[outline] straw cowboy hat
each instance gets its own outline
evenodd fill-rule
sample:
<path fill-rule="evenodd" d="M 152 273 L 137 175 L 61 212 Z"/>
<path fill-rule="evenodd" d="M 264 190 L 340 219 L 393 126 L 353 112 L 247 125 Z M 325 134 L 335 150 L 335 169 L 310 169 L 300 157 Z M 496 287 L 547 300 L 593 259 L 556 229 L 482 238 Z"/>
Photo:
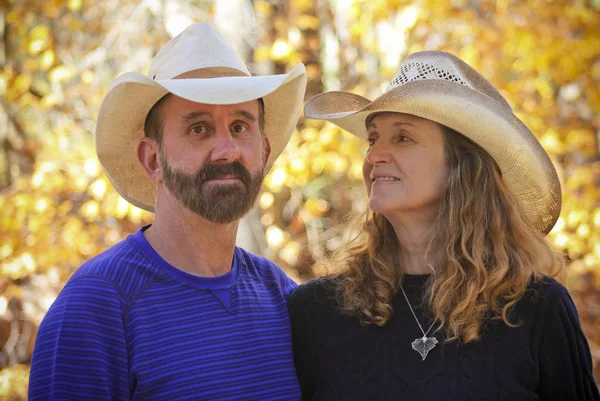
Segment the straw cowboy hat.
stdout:
<path fill-rule="evenodd" d="M 156 197 L 156 183 L 148 177 L 137 159 L 137 145 L 144 136 L 144 123 L 149 111 L 156 102 L 168 93 L 199 103 L 212 104 L 235 104 L 262 98 L 264 102 L 264 132 L 270 141 L 271 152 L 265 171 L 269 171 L 275 160 L 282 152 L 294 131 L 302 106 L 306 85 L 306 72 L 303 64 L 297 64 L 288 74 L 263 76 L 252 76 L 244 63 L 211 24 L 202 22 L 190 26 L 160 49 L 153 61 L 147 76 L 136 72 L 125 73 L 115 80 L 105 96 L 100 109 L 96 129 L 96 148 L 98 157 L 110 181 L 124 199 L 143 209 L 154 212 Z"/>
<path fill-rule="evenodd" d="M 340 92 L 329 92 L 314 96 L 306 103 L 304 111 L 307 118 L 326 120 L 357 136 L 364 138 L 366 133 L 365 120 L 371 114 L 385 111 L 405 113 L 432 120 L 455 130 L 475 142 L 489 153 L 501 169 L 503 180 L 516 197 L 535 227 L 546 234 L 551 230 L 559 216 L 561 205 L 561 190 L 558 177 L 549 157 L 529 129 L 514 115 L 510 106 L 497 90 L 470 66 L 452 54 L 438 51 L 423 51 L 411 55 L 404 60 L 384 94 L 372 101 L 352 93 Z"/>

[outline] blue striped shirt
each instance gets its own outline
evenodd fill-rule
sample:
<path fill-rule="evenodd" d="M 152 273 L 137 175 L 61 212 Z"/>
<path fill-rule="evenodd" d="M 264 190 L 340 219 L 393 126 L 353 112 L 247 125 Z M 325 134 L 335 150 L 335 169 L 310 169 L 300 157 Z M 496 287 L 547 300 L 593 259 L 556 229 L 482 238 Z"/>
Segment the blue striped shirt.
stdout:
<path fill-rule="evenodd" d="M 142 230 L 89 261 L 76 271 L 46 315 L 37 335 L 30 376 L 29 400 L 300 400 L 300 392 L 293 363 L 290 328 L 286 305 L 287 298 L 296 286 L 277 266 L 265 259 L 236 248 L 231 271 L 223 276 L 209 278 L 190 275 L 170 265 L 156 253 L 144 237 Z"/>

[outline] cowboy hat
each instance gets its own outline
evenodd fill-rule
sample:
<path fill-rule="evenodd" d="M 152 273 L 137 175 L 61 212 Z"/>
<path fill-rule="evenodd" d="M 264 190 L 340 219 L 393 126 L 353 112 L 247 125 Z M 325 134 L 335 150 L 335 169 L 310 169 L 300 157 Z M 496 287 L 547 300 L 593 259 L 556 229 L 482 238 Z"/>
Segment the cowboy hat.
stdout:
<path fill-rule="evenodd" d="M 381 96 L 372 101 L 355 94 L 335 91 L 317 95 L 308 100 L 304 109 L 306 117 L 330 121 L 356 136 L 365 138 L 366 132 L 365 121 L 370 114 L 382 112 L 400 112 L 428 119 L 451 128 L 472 140 L 489 153 L 499 166 L 504 181 L 515 196 L 533 225 L 545 234 L 551 230 L 559 216 L 561 205 L 561 191 L 559 179 L 550 159 L 531 131 L 514 115 L 510 106 L 497 90 L 476 71 L 457 57 L 449 53 L 438 51 L 425 51 L 412 54 L 402 62 L 391 83 Z"/>
<path fill-rule="evenodd" d="M 203 22 L 190 25 L 180 34 L 172 39 L 156 54 L 147 76 L 136 72 L 128 72 L 118 77 L 110 87 L 101 104 L 96 129 L 96 148 L 98 157 L 109 180 L 124 199 L 145 210 L 154 211 L 156 199 L 156 183 L 148 177 L 137 159 L 137 145 L 144 136 L 144 123 L 148 113 L 154 104 L 168 93 L 199 103 L 212 104 L 236 104 L 262 98 L 264 103 L 264 132 L 270 142 L 271 152 L 265 168 L 267 173 L 287 144 L 295 128 L 303 102 L 306 84 L 306 72 L 303 64 L 298 64 L 287 74 L 263 76 L 252 76 L 244 63 L 211 24 Z"/>

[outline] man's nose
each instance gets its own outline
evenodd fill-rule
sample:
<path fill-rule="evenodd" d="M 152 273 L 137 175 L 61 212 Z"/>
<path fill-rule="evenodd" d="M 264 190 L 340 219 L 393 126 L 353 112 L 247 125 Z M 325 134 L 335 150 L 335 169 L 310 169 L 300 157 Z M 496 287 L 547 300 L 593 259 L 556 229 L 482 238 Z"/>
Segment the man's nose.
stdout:
<path fill-rule="evenodd" d="M 211 154 L 211 161 L 215 163 L 232 163 L 240 158 L 240 149 L 236 141 L 232 136 L 228 128 L 219 128 L 215 136 L 214 148 Z"/>

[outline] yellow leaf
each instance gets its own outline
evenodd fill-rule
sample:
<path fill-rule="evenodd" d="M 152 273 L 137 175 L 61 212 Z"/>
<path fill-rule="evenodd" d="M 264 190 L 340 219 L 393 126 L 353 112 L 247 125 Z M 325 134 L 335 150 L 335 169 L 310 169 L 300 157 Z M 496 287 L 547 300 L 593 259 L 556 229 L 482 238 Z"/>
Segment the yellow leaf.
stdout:
<path fill-rule="evenodd" d="M 85 70 L 81 75 L 81 82 L 85 84 L 91 84 L 94 80 L 95 76 L 94 72 L 90 70 Z"/>
<path fill-rule="evenodd" d="M 6 243 L 1 246 L 0 247 L 0 259 L 5 259 L 9 257 L 13 252 L 13 246 L 10 244 Z"/>
<path fill-rule="evenodd" d="M 67 6 L 70 11 L 74 12 L 80 10 L 82 5 L 82 0 L 68 0 Z"/>
<path fill-rule="evenodd" d="M 39 62 L 37 59 L 33 58 L 25 58 L 23 66 L 24 70 L 31 72 L 36 72 L 39 68 Z"/>
<path fill-rule="evenodd" d="M 274 220 L 275 220 L 274 217 L 273 213 L 267 212 L 269 213 L 264 213 L 260 220 L 262 225 L 266 227 L 267 227 L 273 224 Z"/>
<path fill-rule="evenodd" d="M 96 157 L 94 157 L 87 160 L 86 161 L 84 165 L 84 169 L 88 176 L 92 177 L 96 177 L 99 173 L 100 172 L 100 168 L 99 163 Z"/>
<path fill-rule="evenodd" d="M 270 173 L 265 181 L 266 186 L 274 192 L 278 192 L 285 182 L 287 177 L 286 171 L 282 168 L 277 168 Z"/>
<path fill-rule="evenodd" d="M 99 213 L 99 206 L 97 202 L 95 201 L 87 201 L 81 208 L 81 214 L 86 218 L 91 221 L 91 220 L 95 220 Z"/>
<path fill-rule="evenodd" d="M 51 49 L 47 49 L 40 57 L 39 63 L 40 65 L 40 69 L 45 70 L 49 69 L 54 64 L 55 56 L 54 51 Z"/>
<path fill-rule="evenodd" d="M 58 17 L 60 12 L 61 12 L 62 0 L 47 0 L 44 5 L 44 12 L 46 16 L 52 19 L 54 19 Z"/>
<path fill-rule="evenodd" d="M 271 6 L 268 1 L 260 0 L 255 2 L 254 3 L 254 9 L 256 13 L 261 14 L 269 14 L 271 11 Z"/>
<path fill-rule="evenodd" d="M 314 6 L 314 0 L 291 0 L 290 4 L 292 8 L 296 9 L 302 12 L 305 12 Z"/>
<path fill-rule="evenodd" d="M 32 82 L 32 77 L 28 74 L 21 74 L 13 81 L 12 88 L 13 89 L 19 93 L 23 93 L 27 91 L 28 91 L 31 86 Z"/>
<path fill-rule="evenodd" d="M 300 14 L 296 19 L 296 26 L 302 30 L 308 30 L 306 29 L 316 30 L 318 29 L 320 25 L 320 21 L 316 16 L 312 15 L 304 14 Z"/>
<path fill-rule="evenodd" d="M 62 102 L 63 98 L 60 94 L 55 92 L 56 93 L 51 93 L 43 97 L 40 104 L 44 109 L 48 109 Z"/>
<path fill-rule="evenodd" d="M 48 76 L 51 83 L 64 81 L 72 77 L 74 73 L 73 69 L 68 67 L 64 65 L 61 65 L 54 68 L 50 71 Z"/>
<path fill-rule="evenodd" d="M 89 190 L 89 191 L 95 199 L 99 201 L 102 200 L 107 189 L 107 182 L 103 179 L 97 179 L 95 182 L 90 185 Z"/>
<path fill-rule="evenodd" d="M 260 46 L 255 50 L 254 55 L 254 61 L 258 63 L 266 61 L 270 59 L 270 55 L 271 51 L 269 47 L 262 45 L 264 46 Z"/>
<path fill-rule="evenodd" d="M 29 43 L 28 50 L 31 55 L 35 55 L 48 47 L 50 40 L 50 31 L 46 26 L 42 25 L 38 25 L 31 30 L 29 34 Z"/>
<path fill-rule="evenodd" d="M 260 197 L 259 204 L 262 209 L 266 209 L 272 206 L 274 202 L 274 197 L 272 193 L 270 192 L 263 192 Z"/>
<path fill-rule="evenodd" d="M 289 57 L 292 53 L 292 49 L 288 42 L 282 39 L 277 39 L 273 44 L 270 53 L 271 58 L 275 61 L 282 61 Z"/>
<path fill-rule="evenodd" d="M 289 241 L 283 248 L 280 252 L 279 256 L 290 265 L 294 265 L 298 263 L 298 258 L 302 250 L 302 246 L 298 242 L 294 241 Z"/>
<path fill-rule="evenodd" d="M 272 225 L 266 229 L 265 234 L 266 239 L 269 246 L 275 248 L 281 246 L 285 239 L 285 235 L 283 231 L 278 227 L 274 225 Z"/>
<path fill-rule="evenodd" d="M 21 19 L 21 15 L 19 11 L 15 10 L 10 12 L 6 15 L 6 22 L 9 24 L 14 24 L 18 23 Z"/>

